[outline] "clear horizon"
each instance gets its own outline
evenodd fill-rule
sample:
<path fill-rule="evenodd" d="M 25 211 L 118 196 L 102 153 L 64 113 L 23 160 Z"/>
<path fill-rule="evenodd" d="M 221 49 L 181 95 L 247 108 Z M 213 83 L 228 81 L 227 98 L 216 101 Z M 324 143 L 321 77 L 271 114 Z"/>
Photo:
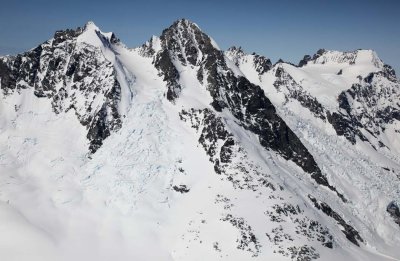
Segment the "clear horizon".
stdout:
<path fill-rule="evenodd" d="M 384 62 L 394 67 L 396 72 L 400 72 L 400 35 L 399 31 L 400 17 L 398 13 L 400 2 L 390 0 L 379 3 L 371 0 L 361 1 L 310 1 L 304 2 L 284 0 L 278 2 L 253 0 L 245 3 L 238 1 L 191 1 L 173 0 L 169 1 L 153 0 L 143 2 L 121 1 L 115 2 L 109 1 L 83 2 L 73 0 L 66 2 L 43 0 L 31 1 L 22 0 L 3 3 L 0 12 L 0 32 L 2 36 L 0 43 L 0 55 L 17 54 L 33 48 L 52 37 L 55 31 L 82 26 L 88 21 L 94 21 L 104 33 L 111 31 L 129 47 L 140 46 L 153 35 L 160 35 L 162 31 L 178 19 L 185 18 L 199 25 L 201 29 L 216 41 L 221 48 L 225 50 L 231 46 L 240 46 L 248 53 L 256 52 L 269 58 L 275 63 L 279 58 L 296 64 L 306 54 L 313 54 L 320 48 L 331 50 L 348 51 L 359 49 L 373 49 Z"/>

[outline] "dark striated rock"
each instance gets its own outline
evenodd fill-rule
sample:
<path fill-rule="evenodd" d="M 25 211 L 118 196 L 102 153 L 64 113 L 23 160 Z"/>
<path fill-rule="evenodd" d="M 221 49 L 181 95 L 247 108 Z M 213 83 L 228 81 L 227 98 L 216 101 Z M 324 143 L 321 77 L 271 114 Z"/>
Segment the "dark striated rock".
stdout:
<path fill-rule="evenodd" d="M 298 67 L 302 67 L 306 65 L 307 65 L 308 62 L 312 59 L 310 55 L 305 55 L 302 60 L 301 59 L 298 65 Z"/>
<path fill-rule="evenodd" d="M 263 74 L 267 72 L 272 68 L 272 64 L 271 60 L 263 56 L 262 56 L 255 54 L 254 55 L 253 60 L 255 67 L 255 68 L 259 75 Z"/>
<path fill-rule="evenodd" d="M 84 30 L 84 28 L 82 28 L 78 27 L 76 30 L 70 29 L 56 31 L 53 38 L 54 38 L 53 43 L 52 41 L 53 46 L 55 46 L 68 40 L 72 40 L 80 35 Z"/>
<path fill-rule="evenodd" d="M 351 88 L 339 94 L 338 100 L 340 111 L 338 112 L 328 113 L 328 120 L 332 125 L 339 136 L 343 136 L 353 144 L 356 144 L 356 137 L 363 141 L 369 141 L 363 134 L 361 130 L 364 130 L 376 137 L 385 130 L 385 126 L 392 123 L 396 120 L 400 120 L 400 107 L 397 101 L 400 97 L 398 90 L 399 85 L 397 81 L 383 85 L 381 81 L 389 80 L 388 75 L 381 71 L 368 74 L 359 84 L 353 84 Z M 363 105 L 355 107 L 352 105 L 355 103 Z M 381 147 L 387 146 L 381 142 Z"/>
<path fill-rule="evenodd" d="M 363 141 L 368 141 L 368 140 L 361 132 L 358 128 L 357 129 L 358 123 L 353 119 L 348 117 L 348 116 L 338 113 L 335 112 L 331 113 L 328 112 L 327 117 L 328 120 L 332 125 L 336 132 L 338 136 L 343 136 L 353 144 L 357 143 L 356 142 L 356 136 L 357 136 Z"/>
<path fill-rule="evenodd" d="M 343 109 L 345 112 L 345 114 L 341 113 L 333 113 L 332 117 L 334 120 L 330 121 L 334 127 L 339 135 L 345 135 L 348 139 L 352 141 L 353 145 L 355 142 L 355 135 L 359 136 L 362 140 L 366 140 L 366 139 L 357 128 L 363 126 L 357 119 L 357 118 L 352 115 L 352 107 L 349 102 L 348 97 L 354 99 L 356 95 L 360 95 L 355 91 L 351 89 L 341 93 L 338 97 L 339 108 Z M 369 76 L 364 80 L 368 81 Z"/>
<path fill-rule="evenodd" d="M 341 226 L 341 229 L 344 234 L 349 241 L 358 246 L 359 246 L 359 242 L 364 242 L 364 241 L 359 234 L 357 230 L 356 230 L 350 225 L 336 212 L 327 204 L 325 202 L 321 202 L 319 201 L 315 198 L 310 195 L 308 195 L 309 198 L 315 207 L 320 210 L 325 214 L 330 217 L 336 220 L 337 224 Z"/>
<path fill-rule="evenodd" d="M 7 63 L 7 62 L 0 59 L 0 82 L 1 90 L 6 94 L 11 90 L 15 89 L 16 87 L 16 80 L 18 76 L 10 67 Z"/>
<path fill-rule="evenodd" d="M 386 210 L 393 219 L 395 223 L 399 225 L 400 227 L 400 209 L 398 205 L 395 201 L 393 201 L 389 203 L 386 209 Z"/>
<path fill-rule="evenodd" d="M 110 43 L 113 44 L 115 44 L 120 43 L 120 39 L 116 37 L 116 36 L 113 32 L 110 39 Z"/>
<path fill-rule="evenodd" d="M 326 53 L 326 50 L 322 48 L 320 49 L 315 53 L 317 54 L 314 54 L 312 60 L 315 60 L 319 57 Z"/>
<path fill-rule="evenodd" d="M 235 145 L 234 139 L 231 137 L 229 137 L 225 142 L 221 148 L 220 151 L 220 158 L 222 163 L 227 163 L 231 162 L 232 155 L 233 151 L 231 147 L 234 145 Z"/>
<path fill-rule="evenodd" d="M 89 150 L 94 153 L 100 148 L 106 138 L 110 136 L 111 132 L 120 129 L 122 125 L 122 122 L 118 110 L 118 105 L 121 99 L 121 88 L 118 81 L 115 79 L 115 83 L 112 89 L 108 93 L 106 97 L 107 99 L 101 108 L 89 124 L 87 137 L 90 142 Z"/>
<path fill-rule="evenodd" d="M 163 80 L 168 83 L 167 84 L 167 88 L 168 88 L 166 96 L 169 101 L 171 101 L 175 100 L 178 96 L 181 90 L 181 85 L 179 84 L 179 80 L 180 76 L 172 61 L 170 56 L 168 50 L 165 50 L 160 53 L 158 53 L 155 59 L 154 64 L 156 68 L 160 71 L 160 75 L 164 76 Z"/>
<path fill-rule="evenodd" d="M 398 81 L 396 75 L 395 70 L 389 65 L 385 64 L 383 69 L 382 72 L 384 76 L 388 79 L 393 82 L 397 82 Z"/>
<path fill-rule="evenodd" d="M 173 189 L 178 192 L 182 194 L 184 193 L 188 193 L 190 190 L 186 185 L 182 185 L 176 186 L 177 185 L 173 186 Z"/>
<path fill-rule="evenodd" d="M 29 87 L 36 86 L 37 75 L 40 61 L 43 49 L 42 45 L 22 54 L 12 57 L 12 56 L 0 58 L 1 88 L 6 95 L 16 90 L 24 89 Z"/>

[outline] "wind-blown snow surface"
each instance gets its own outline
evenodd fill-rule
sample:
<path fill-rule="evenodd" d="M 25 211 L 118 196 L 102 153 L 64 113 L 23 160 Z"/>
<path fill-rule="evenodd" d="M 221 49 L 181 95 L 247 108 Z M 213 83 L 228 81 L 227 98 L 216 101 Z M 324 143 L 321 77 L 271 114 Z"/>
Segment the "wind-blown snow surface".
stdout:
<path fill-rule="evenodd" d="M 389 203 L 400 199 L 399 180 L 399 123 L 396 115 L 386 113 L 383 121 L 370 120 L 372 114 L 385 111 L 387 98 L 393 97 L 391 112 L 395 111 L 398 83 L 378 74 L 369 82 L 359 80 L 384 69 L 384 65 L 372 51 L 357 51 L 351 55 L 337 52 L 328 52 L 300 67 L 284 63 L 273 65 L 263 56 L 245 54 L 236 48 L 223 54 L 213 40 L 204 35 L 197 26 L 186 20 L 180 20 L 140 48 L 128 49 L 110 33 L 102 33 L 92 22 L 73 33 L 69 32 L 44 44 L 57 47 L 49 57 L 60 55 L 61 61 L 52 66 L 41 56 L 40 62 L 46 72 L 42 78 L 57 79 L 56 89 L 45 89 L 42 82 L 18 76 L 14 89 L 4 84 L 14 83 L 2 74 L 0 102 L 0 255 L 2 260 L 310 260 L 398 260 L 400 240 L 399 233 L 400 227 L 386 210 Z M 261 87 L 276 109 L 278 114 L 294 132 L 314 158 L 331 187 L 315 181 L 303 167 L 280 152 L 261 145 L 259 134 L 255 133 L 227 105 L 221 109 L 215 106 L 215 96 L 210 75 L 216 77 L 245 77 L 251 82 Z M 363 111 L 364 100 L 351 92 L 343 97 L 355 97 L 349 115 L 338 103 L 339 95 L 354 85 L 363 90 L 374 86 L 387 95 L 378 99 L 373 110 Z M 335 121 L 328 120 L 334 112 L 365 125 L 351 125 L 344 136 Z M 18 66 L 13 57 L 2 57 L 0 72 L 12 73 Z M 217 75 L 213 75 L 209 62 L 212 57 L 218 65 Z M 75 52 L 84 53 L 92 63 L 75 58 Z"/>

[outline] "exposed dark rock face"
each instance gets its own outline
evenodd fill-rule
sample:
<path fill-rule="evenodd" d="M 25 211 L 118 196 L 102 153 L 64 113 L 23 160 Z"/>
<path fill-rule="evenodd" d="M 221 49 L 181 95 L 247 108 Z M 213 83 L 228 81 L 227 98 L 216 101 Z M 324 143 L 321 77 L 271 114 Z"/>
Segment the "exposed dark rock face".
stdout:
<path fill-rule="evenodd" d="M 110 135 L 112 131 L 116 131 L 121 128 L 122 124 L 121 118 L 118 111 L 118 104 L 121 99 L 121 92 L 119 83 L 117 80 L 111 90 L 106 95 L 106 100 L 105 102 L 95 116 L 91 119 L 91 123 L 89 123 L 87 138 L 89 139 L 90 143 L 89 150 L 93 153 L 97 151 L 101 146 L 106 138 Z"/>
<path fill-rule="evenodd" d="M 190 190 L 186 185 L 182 185 L 176 186 L 177 185 L 173 186 L 173 189 L 178 192 L 182 194 L 184 193 L 188 193 Z"/>
<path fill-rule="evenodd" d="M 169 101 L 171 101 L 175 100 L 178 96 L 181 90 L 181 85 L 179 84 L 179 80 L 180 76 L 179 73 L 173 63 L 169 54 L 168 50 L 161 51 L 163 52 L 157 54 L 154 64 L 156 68 L 160 71 L 160 75 L 164 76 L 163 80 L 168 83 L 167 84 L 167 88 L 168 88 L 166 96 Z"/>
<path fill-rule="evenodd" d="M 24 89 L 35 85 L 40 61 L 40 57 L 44 47 L 40 46 L 32 50 L 23 54 L 20 54 L 14 57 L 10 56 L 0 58 L 0 66 L 1 88 L 4 94 L 9 94 L 16 90 Z"/>
<path fill-rule="evenodd" d="M 314 60 L 321 56 L 325 53 L 326 53 L 326 50 L 322 48 L 320 49 L 316 52 L 317 53 L 313 55 L 313 60 Z"/>
<path fill-rule="evenodd" d="M 271 60 L 263 56 L 257 55 L 258 54 L 253 54 L 254 58 L 253 59 L 254 65 L 255 63 L 256 70 L 258 73 L 260 75 L 267 72 L 268 71 L 272 68 L 272 65 Z"/>
<path fill-rule="evenodd" d="M 324 49 L 319 49 L 312 57 L 309 55 L 304 55 L 303 59 L 299 61 L 298 67 L 302 67 L 306 65 L 311 61 L 314 61 L 324 54 L 327 51 Z"/>
<path fill-rule="evenodd" d="M 316 199 L 310 195 L 308 195 L 309 198 L 315 207 L 320 210 L 328 216 L 332 218 L 338 222 L 336 223 L 342 227 L 342 231 L 345 235 L 348 240 L 354 244 L 358 246 L 359 246 L 359 242 L 364 242 L 364 241 L 361 237 L 356 229 L 355 229 L 350 225 L 336 212 L 327 204 L 325 202 L 321 202 Z"/>
<path fill-rule="evenodd" d="M 338 135 L 346 137 L 352 144 L 356 144 L 356 137 L 363 141 L 369 141 L 361 131 L 363 129 L 372 135 L 377 137 L 384 130 L 386 125 L 392 123 L 396 120 L 400 120 L 400 104 L 397 102 L 400 97 L 398 90 L 399 86 L 398 82 L 392 82 L 384 72 L 371 73 L 363 79 L 362 83 L 353 85 L 350 89 L 344 91 L 338 96 L 338 100 L 340 111 L 328 114 L 328 119 L 336 131 Z M 390 80 L 389 84 L 384 83 L 385 80 Z"/>
<path fill-rule="evenodd" d="M 84 29 L 79 27 L 75 30 L 71 29 L 62 30 L 58 31 L 55 32 L 54 37 L 53 43 L 55 46 L 59 44 L 68 40 L 72 40 L 77 37 L 82 33 Z"/>
<path fill-rule="evenodd" d="M 395 223 L 399 225 L 400 227 L 400 209 L 398 205 L 395 201 L 393 201 L 389 203 L 386 209 L 386 210 L 393 219 Z"/>
<path fill-rule="evenodd" d="M 305 65 L 312 59 L 310 55 L 305 55 L 302 60 L 301 59 L 298 65 L 298 67 L 303 67 Z"/>
<path fill-rule="evenodd" d="M 383 69 L 382 72 L 384 76 L 385 77 L 391 81 L 393 82 L 397 82 L 398 81 L 396 75 L 395 70 L 389 65 L 385 64 Z"/>
<path fill-rule="evenodd" d="M 73 109 L 82 125 L 88 128 L 89 149 L 93 154 L 101 145 L 103 140 L 109 136 L 111 131 L 119 129 L 122 124 L 118 110 L 118 104 L 121 98 L 121 88 L 116 76 L 113 64 L 106 59 L 99 48 L 85 43 L 77 43 L 77 37 L 83 33 L 86 28 L 73 30 L 69 29 L 55 32 L 54 38 L 44 43 L 32 50 L 14 57 L 6 57 L 0 58 L 0 67 L 1 89 L 6 95 L 15 91 L 19 92 L 23 89 L 33 88 L 36 96 L 40 98 L 46 97 L 50 99 L 54 112 L 59 113 L 66 112 Z M 97 35 L 106 46 L 111 47 L 111 43 L 97 30 Z M 101 100 L 100 104 L 95 105 L 95 99 Z M 112 41 L 117 42 L 115 35 Z"/>
<path fill-rule="evenodd" d="M 338 136 L 343 136 L 353 144 L 357 143 L 356 142 L 356 136 L 358 136 L 361 140 L 366 141 L 367 141 L 367 139 L 356 126 L 358 125 L 358 123 L 352 119 L 347 116 L 340 113 L 333 112 L 333 113 L 328 112 L 327 117 L 328 120 L 332 125 L 336 132 Z"/>
<path fill-rule="evenodd" d="M 8 63 L 8 59 L 0 59 L 0 82 L 1 90 L 6 94 L 10 92 L 14 89 L 16 88 L 16 78 L 19 76 L 14 73 L 12 68 L 11 66 L 6 63 Z"/>

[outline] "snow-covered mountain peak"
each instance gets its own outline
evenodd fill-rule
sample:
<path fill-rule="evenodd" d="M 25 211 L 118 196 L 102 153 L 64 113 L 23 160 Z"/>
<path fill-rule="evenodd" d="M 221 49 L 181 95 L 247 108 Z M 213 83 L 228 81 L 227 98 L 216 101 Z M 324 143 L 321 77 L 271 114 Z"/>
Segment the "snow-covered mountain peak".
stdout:
<path fill-rule="evenodd" d="M 339 64 L 356 65 L 373 66 L 380 69 L 384 65 L 382 61 L 378 56 L 375 51 L 368 49 L 360 49 L 353 51 L 340 51 L 320 49 L 312 57 L 309 55 L 304 56 L 303 60 L 300 61 L 299 66 L 303 66 L 307 64 Z"/>
<path fill-rule="evenodd" d="M 176 20 L 176 21 L 172 23 L 172 25 L 165 29 L 164 29 L 160 38 L 170 37 L 183 38 L 192 37 L 197 34 L 201 34 L 203 33 L 199 26 L 196 24 L 188 20 L 183 18 L 183 19 Z"/>
<path fill-rule="evenodd" d="M 84 31 L 95 30 L 93 31 L 100 30 L 98 26 L 92 21 L 88 21 L 84 26 Z"/>
<path fill-rule="evenodd" d="M 182 87 L 180 81 L 180 71 L 186 71 L 186 67 L 197 71 L 197 77 L 200 82 L 203 82 L 204 73 L 203 66 L 207 67 L 220 65 L 225 67 L 223 52 L 219 50 L 217 44 L 195 24 L 185 19 L 182 19 L 175 22 L 163 31 L 159 39 L 154 38 L 141 47 L 143 53 L 147 56 L 154 56 L 154 65 L 159 71 L 160 75 L 164 75 L 164 79 L 168 84 L 167 98 L 171 101 L 178 97 Z"/>
<path fill-rule="evenodd" d="M 200 31 L 201 31 L 200 27 L 195 23 L 187 19 L 183 18 L 175 21 L 169 28 L 178 28 L 180 30 L 185 30 L 185 28 L 189 28 L 196 29 Z"/>
<path fill-rule="evenodd" d="M 82 33 L 78 36 L 77 41 L 79 43 L 84 43 L 97 47 L 107 47 L 109 46 L 111 42 L 117 42 L 118 40 L 112 32 L 108 32 L 106 33 L 101 31 L 98 26 L 96 26 L 94 22 L 90 21 L 85 24 L 85 25 Z"/>
<path fill-rule="evenodd" d="M 160 37 L 163 49 L 168 51 L 171 56 L 178 60 L 183 64 L 198 65 L 203 59 L 204 55 L 212 55 L 217 51 L 216 46 L 210 37 L 206 34 L 195 24 L 186 19 L 180 19 L 172 24 L 169 28 L 165 29 Z"/>
<path fill-rule="evenodd" d="M 49 40 L 53 46 L 55 46 L 61 43 L 65 44 L 66 41 L 81 44 L 89 45 L 97 48 L 110 49 L 112 44 L 119 43 L 119 39 L 115 36 L 115 34 L 111 32 L 106 33 L 101 31 L 97 25 L 93 22 L 89 20 L 83 27 L 79 27 L 75 29 L 69 29 L 56 31 L 53 38 Z"/>

